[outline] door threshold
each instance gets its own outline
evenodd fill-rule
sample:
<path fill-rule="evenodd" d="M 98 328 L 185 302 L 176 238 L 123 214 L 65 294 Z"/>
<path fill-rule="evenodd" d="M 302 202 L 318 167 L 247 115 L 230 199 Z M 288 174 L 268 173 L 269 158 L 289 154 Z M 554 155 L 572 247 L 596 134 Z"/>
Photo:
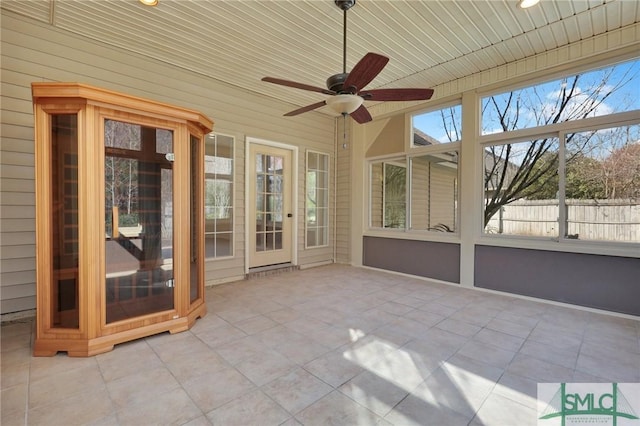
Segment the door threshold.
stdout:
<path fill-rule="evenodd" d="M 268 265 L 250 268 L 248 273 L 246 275 L 246 279 L 261 277 L 269 275 L 274 275 L 282 273 L 295 271 L 299 270 L 299 266 L 291 264 L 290 262 L 277 264 Z"/>

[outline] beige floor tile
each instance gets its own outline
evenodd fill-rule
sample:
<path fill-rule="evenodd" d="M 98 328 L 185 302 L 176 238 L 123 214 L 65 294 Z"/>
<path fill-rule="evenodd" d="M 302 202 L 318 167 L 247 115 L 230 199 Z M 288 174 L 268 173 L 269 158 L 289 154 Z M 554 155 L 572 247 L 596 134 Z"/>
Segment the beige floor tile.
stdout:
<path fill-rule="evenodd" d="M 416 397 L 429 406 L 442 407 L 460 414 L 469 420 L 481 406 L 492 390 L 494 383 L 481 377 L 476 376 L 461 369 L 457 371 L 450 365 L 448 369 L 440 369 L 432 373 L 422 384 L 412 391 L 412 395 Z M 457 376 L 451 375 L 453 371 Z"/>
<path fill-rule="evenodd" d="M 29 362 L 18 364 L 5 366 L 3 363 L 0 373 L 0 385 L 2 389 L 29 382 Z"/>
<path fill-rule="evenodd" d="M 191 330 L 176 334 L 164 333 L 116 346 L 114 351 L 89 358 L 70 358 L 64 352 L 52 357 L 31 357 L 34 321 L 1 326 L 2 424 L 54 424 L 61 419 L 67 424 L 170 424 L 211 425 L 216 419 L 245 425 L 264 417 L 287 426 L 306 424 L 457 425 L 479 425 L 528 424 L 527 414 L 537 409 L 537 382 L 640 382 L 640 321 L 459 288 L 372 270 L 333 265 L 222 285 L 206 290 L 209 314 L 197 321 Z"/>
<path fill-rule="evenodd" d="M 79 369 L 87 367 L 98 367 L 96 357 L 80 358 L 69 357 L 64 353 L 59 353 L 52 357 L 32 357 L 29 352 L 30 364 L 30 381 L 38 380 L 47 376 L 69 371 L 75 369 Z"/>
<path fill-rule="evenodd" d="M 10 426 L 17 425 L 15 426 L 22 425 L 26 425 L 27 421 L 26 410 L 22 410 L 21 412 L 5 412 L 4 410 L 0 410 L 0 424 Z"/>
<path fill-rule="evenodd" d="M 525 339 L 530 335 L 531 331 L 535 328 L 535 324 L 525 325 L 527 324 L 522 324 L 512 321 L 496 317 L 491 320 L 486 326 L 486 328 L 513 336 Z"/>
<path fill-rule="evenodd" d="M 279 323 L 263 315 L 260 315 L 243 320 L 234 323 L 235 326 L 245 332 L 246 334 L 251 335 L 274 327 L 278 325 Z"/>
<path fill-rule="evenodd" d="M 371 371 L 364 371 L 340 387 L 338 390 L 345 395 L 382 417 L 386 415 L 403 399 L 409 394 L 409 391 L 383 376 Z M 408 377 L 396 377 L 399 382 Z"/>
<path fill-rule="evenodd" d="M 537 328 L 532 331 L 527 340 L 531 340 L 553 346 L 559 349 L 574 350 L 579 349 L 582 343 L 582 338 L 583 337 L 571 334 L 562 334 L 562 332 L 550 330 L 546 328 L 542 329 Z"/>
<path fill-rule="evenodd" d="M 505 371 L 541 382 L 570 382 L 573 376 L 573 369 L 562 366 L 538 359 L 527 355 L 517 354 Z"/>
<path fill-rule="evenodd" d="M 16 349 L 9 351 L 0 353 L 0 364 L 2 372 L 12 368 L 15 366 L 23 364 L 30 364 L 32 352 L 30 348 L 25 347 Z"/>
<path fill-rule="evenodd" d="M 18 349 L 30 349 L 31 346 L 30 335 L 26 334 L 19 335 L 7 336 L 1 334 L 0 345 L 0 353 L 4 354 L 6 352 L 12 351 Z"/>
<path fill-rule="evenodd" d="M 578 352 L 577 348 L 567 349 L 559 348 L 533 340 L 526 340 L 519 352 L 521 354 L 528 355 L 535 358 L 573 369 L 576 367 Z"/>
<path fill-rule="evenodd" d="M 504 373 L 492 391 L 494 394 L 502 396 L 520 404 L 527 406 L 535 410 L 542 403 L 537 400 L 537 392 L 538 382 L 534 380 L 508 373 Z"/>
<path fill-rule="evenodd" d="M 303 312 L 292 308 L 286 307 L 280 309 L 264 313 L 264 316 L 271 319 L 276 322 L 281 324 L 295 320 L 303 316 Z"/>
<path fill-rule="evenodd" d="M 640 382 L 640 364 L 622 363 L 610 357 L 597 357 L 586 355 L 581 353 L 578 357 L 576 366 L 576 370 L 596 376 L 604 378 L 612 382 Z"/>
<path fill-rule="evenodd" d="M 307 337 L 299 337 L 301 338 L 291 340 L 284 344 L 282 344 L 275 348 L 278 352 L 294 363 L 299 365 L 303 365 L 330 351 L 331 349 Z"/>
<path fill-rule="evenodd" d="M 279 378 L 264 386 L 262 390 L 291 414 L 295 414 L 331 392 L 333 388 L 303 369 L 296 369 L 288 374 Z"/>
<path fill-rule="evenodd" d="M 180 383 L 185 383 L 199 376 L 224 370 L 232 366 L 220 356 L 212 350 L 207 353 L 197 357 L 192 357 L 186 356 L 181 358 L 177 358 L 165 364 L 166 366 Z"/>
<path fill-rule="evenodd" d="M 84 367 L 61 372 L 51 375 L 46 375 L 40 379 L 31 381 L 29 389 L 29 407 L 33 408 L 48 404 L 68 398 L 74 395 L 83 393 L 90 389 L 102 389 L 105 385 L 97 365 L 89 365 Z"/>
<path fill-rule="evenodd" d="M 148 400 L 152 400 L 159 395 L 164 394 L 180 386 L 176 379 L 166 367 L 164 366 L 146 370 L 117 379 L 107 383 L 107 387 L 110 396 L 115 405 L 119 408 L 144 402 Z"/>
<path fill-rule="evenodd" d="M 335 326 L 332 326 L 319 330 L 308 336 L 307 336 L 323 346 L 328 348 L 330 350 L 343 346 L 353 341 L 352 338 L 351 327 L 347 328 L 342 328 Z"/>
<path fill-rule="evenodd" d="M 290 418 L 290 414 L 262 392 L 259 390 L 254 390 L 208 413 L 207 416 L 214 425 L 237 426 L 275 426 L 279 425 Z"/>
<path fill-rule="evenodd" d="M 187 331 L 188 332 L 179 333 L 175 335 L 171 335 L 174 339 L 169 338 L 161 343 L 152 346 L 154 353 L 164 362 L 170 362 L 187 357 L 198 357 L 205 356 L 211 352 L 212 348 L 206 343 L 202 341 L 200 335 L 195 335 Z M 209 329 L 214 334 L 216 329 Z"/>
<path fill-rule="evenodd" d="M 137 373 L 146 369 L 156 368 L 161 366 L 162 362 L 145 340 L 139 340 L 116 346 L 116 350 L 96 356 L 97 361 L 104 380 L 108 382 L 128 375 Z"/>
<path fill-rule="evenodd" d="M 183 424 L 182 426 L 211 426 L 212 424 L 206 416 L 207 415 L 202 415 L 188 422 Z"/>
<path fill-rule="evenodd" d="M 473 340 L 466 343 L 458 352 L 459 355 L 463 355 L 476 361 L 504 369 L 507 367 L 516 354 L 516 352 L 501 349 L 497 347 Z"/>
<path fill-rule="evenodd" d="M 214 349 L 227 343 L 246 337 L 247 334 L 238 328 L 231 325 L 225 325 L 218 327 L 205 329 L 205 330 L 197 334 L 197 336 L 200 340 Z"/>
<path fill-rule="evenodd" d="M 530 407 L 523 405 L 499 395 L 491 394 L 484 403 L 472 421 L 471 426 L 501 426 L 505 425 L 534 426 L 538 425 L 537 411 Z"/>
<path fill-rule="evenodd" d="M 467 426 L 469 422 L 470 418 L 447 408 L 436 404 L 431 403 L 413 395 L 409 395 L 395 407 L 385 416 L 385 420 L 394 425 L 403 426 Z"/>
<path fill-rule="evenodd" d="M 494 309 L 486 308 L 481 308 L 474 306 L 470 307 L 467 307 L 456 312 L 449 316 L 450 319 L 456 320 L 482 327 L 486 326 L 497 315 L 498 311 Z"/>
<path fill-rule="evenodd" d="M 266 345 L 261 338 L 254 336 L 247 336 L 242 338 L 220 346 L 216 348 L 216 352 L 231 365 L 236 365 L 254 356 L 260 355 L 271 348 Z"/>
<path fill-rule="evenodd" d="M 303 366 L 306 370 L 326 383 L 336 388 L 360 373 L 363 369 L 359 364 L 347 359 L 344 354 L 343 350 L 337 349 L 321 356 Z"/>
<path fill-rule="evenodd" d="M 28 396 L 28 383 L 22 383 L 9 387 L 3 388 L 0 394 L 0 405 L 3 416 L 11 414 L 19 414 L 24 415 L 27 406 Z"/>
<path fill-rule="evenodd" d="M 261 386 L 270 382 L 288 373 L 296 368 L 296 364 L 274 350 L 269 350 L 251 357 L 238 363 L 235 367 L 245 376 L 255 384 Z"/>
<path fill-rule="evenodd" d="M 525 340 L 519 337 L 513 336 L 509 334 L 484 328 L 477 333 L 473 338 L 474 340 L 501 348 L 508 351 L 517 352 L 521 347 Z"/>
<path fill-rule="evenodd" d="M 28 415 L 29 425 L 42 425 L 46 426 L 57 425 L 72 425 L 91 424 L 111 415 L 115 410 L 108 393 L 104 387 L 100 387 L 96 389 L 88 388 L 83 392 L 62 400 L 58 400 L 50 404 L 30 409 Z"/>
<path fill-rule="evenodd" d="M 213 373 L 202 374 L 183 384 L 183 387 L 190 397 L 203 412 L 206 413 L 256 388 L 256 387 L 250 380 L 233 368 L 229 368 Z"/>
<path fill-rule="evenodd" d="M 183 389 L 177 388 L 164 393 L 157 394 L 151 399 L 146 399 L 142 401 L 128 405 L 120 409 L 117 414 L 120 425 L 124 426 L 157 425 L 181 425 L 199 417 L 203 414 L 185 392 Z"/>
<path fill-rule="evenodd" d="M 435 326 L 436 328 L 453 333 L 466 337 L 471 337 L 478 333 L 481 329 L 481 327 L 461 321 L 456 320 L 448 318 L 442 321 Z"/>
<path fill-rule="evenodd" d="M 33 327 L 33 319 L 25 319 L 19 321 L 3 323 L 0 327 L 0 338 L 12 337 L 15 336 L 22 335 L 22 336 L 31 334 Z"/>
<path fill-rule="evenodd" d="M 373 425 L 377 423 L 382 419 L 374 413 L 336 390 L 332 392 L 296 415 L 296 419 L 303 424 L 308 426 L 343 425 Z"/>

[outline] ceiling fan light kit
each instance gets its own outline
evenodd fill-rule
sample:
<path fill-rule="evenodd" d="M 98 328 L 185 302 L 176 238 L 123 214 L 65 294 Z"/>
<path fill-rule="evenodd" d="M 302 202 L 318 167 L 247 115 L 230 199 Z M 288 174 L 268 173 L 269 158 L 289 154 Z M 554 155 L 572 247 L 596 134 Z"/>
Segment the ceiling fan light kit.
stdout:
<path fill-rule="evenodd" d="M 360 96 L 352 94 L 339 94 L 328 98 L 325 102 L 330 107 L 335 111 L 340 114 L 350 114 L 358 109 L 363 103 L 364 99 Z"/>
<path fill-rule="evenodd" d="M 363 91 L 364 87 L 372 81 L 383 69 L 389 61 L 388 57 L 372 52 L 367 53 L 352 69 L 348 74 L 346 70 L 347 34 L 347 11 L 356 4 L 356 0 L 334 0 L 335 4 L 344 12 L 343 29 L 343 72 L 330 76 L 326 82 L 327 89 L 287 80 L 271 77 L 264 77 L 262 81 L 298 89 L 322 93 L 330 96 L 326 100 L 302 107 L 283 115 L 288 116 L 295 116 L 328 105 L 335 111 L 345 116 L 349 115 L 357 122 L 361 124 L 372 120 L 371 115 L 363 104 L 364 100 L 377 101 L 417 101 L 430 99 L 433 94 L 433 89 L 417 88 L 402 88 L 376 89 Z"/>

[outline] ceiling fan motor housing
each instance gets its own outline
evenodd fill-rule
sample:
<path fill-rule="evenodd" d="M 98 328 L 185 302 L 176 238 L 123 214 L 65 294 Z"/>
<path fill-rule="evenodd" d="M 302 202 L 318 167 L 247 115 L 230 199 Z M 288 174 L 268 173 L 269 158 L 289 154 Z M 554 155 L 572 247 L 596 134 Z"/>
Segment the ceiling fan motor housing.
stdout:
<path fill-rule="evenodd" d="M 335 0 L 335 4 L 342 10 L 344 11 L 348 10 L 355 5 L 356 1 L 357 0 Z"/>
<path fill-rule="evenodd" d="M 343 84 L 350 73 L 340 73 L 330 76 L 326 81 L 326 85 L 328 89 L 333 91 L 340 94 L 343 90 Z"/>

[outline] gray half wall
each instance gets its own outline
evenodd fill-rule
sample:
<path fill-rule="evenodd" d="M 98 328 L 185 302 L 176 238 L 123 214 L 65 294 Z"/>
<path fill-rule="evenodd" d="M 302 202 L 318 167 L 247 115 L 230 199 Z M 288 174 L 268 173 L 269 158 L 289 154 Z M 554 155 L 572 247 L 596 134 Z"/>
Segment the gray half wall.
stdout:
<path fill-rule="evenodd" d="M 460 283 L 460 248 L 458 244 L 375 237 L 364 236 L 363 241 L 363 265 L 372 267 L 455 283 Z"/>
<path fill-rule="evenodd" d="M 610 256 L 487 246 L 475 246 L 475 286 L 490 289 L 617 312 L 634 315 L 640 315 L 640 259 Z"/>

